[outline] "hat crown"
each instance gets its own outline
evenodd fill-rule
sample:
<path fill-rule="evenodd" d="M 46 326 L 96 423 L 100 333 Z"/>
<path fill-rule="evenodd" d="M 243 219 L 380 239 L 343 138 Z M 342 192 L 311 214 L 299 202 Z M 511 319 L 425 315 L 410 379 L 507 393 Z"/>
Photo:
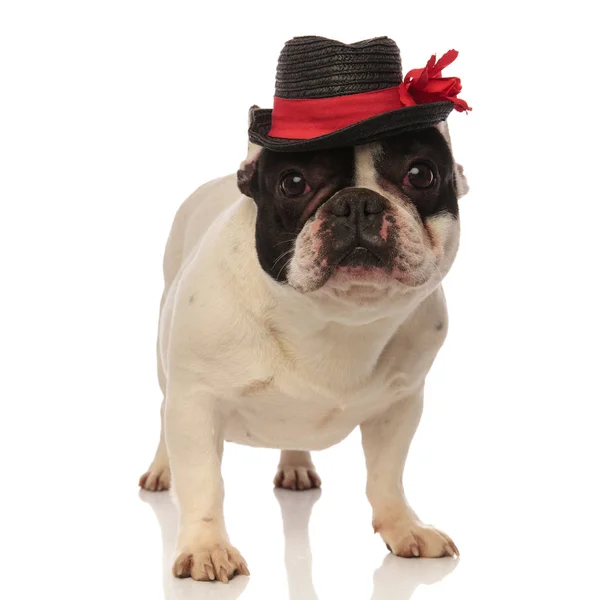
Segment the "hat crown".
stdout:
<path fill-rule="evenodd" d="M 279 57 L 276 76 L 275 96 L 287 99 L 299 99 L 333 97 L 374 91 L 399 85 L 402 79 L 402 69 L 399 49 L 395 42 L 387 37 L 378 37 L 349 44 L 345 44 L 336 40 L 317 36 L 292 37 L 284 46 Z"/>

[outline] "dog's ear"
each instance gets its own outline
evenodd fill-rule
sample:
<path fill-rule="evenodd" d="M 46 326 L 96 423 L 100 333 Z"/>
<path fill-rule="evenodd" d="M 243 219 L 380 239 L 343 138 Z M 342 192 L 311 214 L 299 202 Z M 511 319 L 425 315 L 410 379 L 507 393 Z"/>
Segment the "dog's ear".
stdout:
<path fill-rule="evenodd" d="M 249 197 L 253 198 L 253 190 L 256 179 L 258 159 L 261 151 L 261 147 L 249 141 L 248 144 L 247 155 L 244 161 L 240 165 L 237 175 L 237 181 L 238 187 L 243 194 Z M 253 105 L 249 110 L 248 118 L 250 126 L 253 111 L 259 106 Z"/>
<path fill-rule="evenodd" d="M 257 168 L 259 152 L 255 153 L 255 156 L 242 162 L 238 171 L 237 172 L 237 184 L 240 191 L 245 195 L 253 199 L 256 188 Z"/>
<path fill-rule="evenodd" d="M 464 169 L 461 164 L 455 163 L 454 175 L 458 198 L 462 197 L 468 193 L 470 188 L 469 187 L 467 179 L 464 173 Z"/>
<path fill-rule="evenodd" d="M 454 179 L 458 198 L 460 198 L 467 194 L 469 190 L 469 186 L 465 175 L 463 166 L 455 162 L 454 171 Z M 436 126 L 446 141 L 451 152 L 452 152 L 451 138 L 450 137 L 447 121 L 443 121 Z"/>

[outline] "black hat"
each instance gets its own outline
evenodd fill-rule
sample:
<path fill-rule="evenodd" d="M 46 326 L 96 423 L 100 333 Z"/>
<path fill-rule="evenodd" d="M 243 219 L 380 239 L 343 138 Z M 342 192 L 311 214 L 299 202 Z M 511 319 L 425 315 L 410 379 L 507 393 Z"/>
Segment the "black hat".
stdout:
<path fill-rule="evenodd" d="M 294 38 L 288 41 L 281 52 L 277 68 L 274 104 L 274 109 L 250 108 L 249 141 L 273 151 L 304 151 L 349 146 L 371 142 L 397 133 L 430 127 L 445 120 L 453 109 L 470 110 L 465 101 L 456 97 L 461 90 L 460 78 L 441 78 L 441 71 L 459 55 L 455 50 L 448 51 L 438 62 L 433 55 L 425 68 L 411 70 L 402 81 L 402 68 L 399 49 L 394 41 L 384 36 L 349 44 L 326 38 L 308 36 Z"/>

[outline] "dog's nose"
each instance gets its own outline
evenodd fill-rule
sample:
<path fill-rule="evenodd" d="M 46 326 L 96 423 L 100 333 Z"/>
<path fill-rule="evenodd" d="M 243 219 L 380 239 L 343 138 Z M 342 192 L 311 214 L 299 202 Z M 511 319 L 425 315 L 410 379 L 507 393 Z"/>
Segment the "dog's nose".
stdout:
<path fill-rule="evenodd" d="M 365 190 L 359 190 L 355 192 L 347 192 L 337 197 L 332 199 L 330 210 L 333 215 L 337 217 L 353 220 L 362 216 L 376 215 L 384 212 L 384 199 L 378 194 Z"/>

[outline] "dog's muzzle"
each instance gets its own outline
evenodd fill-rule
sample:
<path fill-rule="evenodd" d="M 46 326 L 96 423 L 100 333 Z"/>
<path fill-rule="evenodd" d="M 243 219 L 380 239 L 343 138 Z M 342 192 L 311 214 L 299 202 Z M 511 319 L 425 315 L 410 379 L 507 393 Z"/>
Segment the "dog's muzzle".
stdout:
<path fill-rule="evenodd" d="M 386 225 L 386 219 L 390 223 L 393 218 L 387 211 L 389 207 L 388 200 L 374 191 L 363 188 L 347 188 L 332 197 L 323 207 L 330 225 L 330 260 L 332 264 L 344 266 L 382 266 L 389 261 L 390 238 L 384 234 L 388 229 Z"/>

